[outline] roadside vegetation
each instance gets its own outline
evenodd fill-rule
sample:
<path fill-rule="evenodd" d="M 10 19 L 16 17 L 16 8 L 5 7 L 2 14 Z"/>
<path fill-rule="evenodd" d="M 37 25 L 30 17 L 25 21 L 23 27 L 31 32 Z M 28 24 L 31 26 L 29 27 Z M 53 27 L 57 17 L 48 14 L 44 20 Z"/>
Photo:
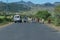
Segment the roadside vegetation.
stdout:
<path fill-rule="evenodd" d="M 39 5 L 41 4 L 35 4 L 31 2 L 23 2 L 25 1 L 21 2 L 23 1 L 20 2 L 24 4 L 20 4 L 19 2 L 15 3 L 16 2 L 12 3 L 7 3 L 9 4 L 2 2 L 0 4 L 0 25 L 1 23 L 5 23 L 12 22 L 13 21 L 12 17 L 13 19 L 13 15 L 16 15 L 14 14 L 19 13 L 22 17 L 26 16 L 31 17 L 35 17 L 40 19 L 44 19 L 46 21 L 50 21 L 50 24 L 51 23 L 57 26 L 60 26 L 60 6 L 56 6 L 55 4 L 47 3 Z M 6 15 L 6 12 L 10 14 Z M 17 3 L 18 3 L 18 4 L 17 5 Z M 26 5 L 26 3 L 27 3 L 27 4 Z M 42 7 L 42 5 L 43 5 L 43 6 Z M 9 8 L 6 8 L 7 7 Z M 6 9 L 7 9 L 7 10 L 6 11 Z M 48 22 L 48 23 L 49 23 L 49 22 Z"/>
<path fill-rule="evenodd" d="M 4 15 L 0 15 L 0 25 L 9 24 L 7 23 L 12 22 L 12 17 L 10 15 L 6 15 L 2 14 Z"/>
<path fill-rule="evenodd" d="M 50 24 L 51 23 L 55 25 L 56 26 L 60 26 L 60 6 L 56 6 L 54 10 L 54 14 L 52 16 L 52 14 L 47 11 L 49 10 L 45 11 L 47 10 L 43 11 L 39 11 L 36 13 L 36 17 L 43 19 L 45 19 L 45 21 L 48 21 L 50 20 Z M 49 23 L 49 22 L 48 22 L 48 23 Z"/>
<path fill-rule="evenodd" d="M 47 11 L 39 11 L 36 13 L 36 17 L 47 20 L 50 15 L 51 17 L 51 14 Z"/>
<path fill-rule="evenodd" d="M 54 19 L 54 24 L 60 26 L 60 5 L 58 6 L 56 6 L 55 9 L 55 15 L 54 13 L 55 17 L 54 15 L 55 21 Z"/>

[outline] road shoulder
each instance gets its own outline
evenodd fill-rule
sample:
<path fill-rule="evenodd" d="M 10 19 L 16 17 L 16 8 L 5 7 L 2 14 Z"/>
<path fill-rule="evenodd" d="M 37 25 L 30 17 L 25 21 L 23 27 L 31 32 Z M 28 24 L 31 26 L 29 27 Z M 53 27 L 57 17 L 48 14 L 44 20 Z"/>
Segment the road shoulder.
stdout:
<path fill-rule="evenodd" d="M 8 26 L 14 23 L 11 22 L 9 23 L 7 23 L 3 25 L 0 25 L 0 28 L 3 28 Z"/>
<path fill-rule="evenodd" d="M 46 23 L 47 26 L 52 28 L 60 32 L 60 26 L 54 26 L 56 25 Z"/>

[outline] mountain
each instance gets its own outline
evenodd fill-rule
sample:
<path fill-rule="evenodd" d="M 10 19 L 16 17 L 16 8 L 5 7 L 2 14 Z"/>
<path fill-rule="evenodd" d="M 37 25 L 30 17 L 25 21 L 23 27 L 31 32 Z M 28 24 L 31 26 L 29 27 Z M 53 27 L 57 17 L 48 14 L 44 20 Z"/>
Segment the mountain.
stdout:
<path fill-rule="evenodd" d="M 18 4 L 26 4 L 26 2 L 24 1 L 21 1 L 17 2 L 14 3 Z"/>
<path fill-rule="evenodd" d="M 35 4 L 30 1 L 27 2 L 23 1 L 16 2 L 8 3 L 8 4 L 0 1 L 0 12 L 4 11 L 13 12 L 18 12 L 25 11 L 29 11 L 33 10 L 31 11 L 36 10 L 43 10 L 41 9 L 45 10 L 48 9 L 46 10 L 50 9 L 49 10 L 54 8 L 56 5 L 60 5 L 60 2 L 55 2 L 54 4 L 50 3 L 39 4 Z"/>
<path fill-rule="evenodd" d="M 60 2 L 56 2 L 54 3 L 56 6 L 60 5 Z"/>
<path fill-rule="evenodd" d="M 7 4 L 3 2 L 0 2 L 0 11 L 4 11 L 6 8 L 6 6 Z"/>
<path fill-rule="evenodd" d="M 20 11 L 29 11 L 31 8 L 29 6 L 22 4 L 10 3 L 9 6 L 9 11 L 19 12 Z"/>
<path fill-rule="evenodd" d="M 55 5 L 56 4 L 49 3 L 45 3 L 41 6 L 48 7 L 54 7 Z"/>
<path fill-rule="evenodd" d="M 34 6 L 35 4 L 30 1 L 26 2 L 24 1 L 20 1 L 18 2 L 14 2 L 17 4 L 22 4 L 26 5 L 30 7 Z"/>
<path fill-rule="evenodd" d="M 7 3 L 9 4 L 2 2 L 0 2 L 0 11 L 4 11 L 15 12 L 26 11 L 32 10 L 30 9 L 32 8 L 27 5 L 23 4 L 22 3 L 25 3 L 21 1 L 21 3 L 20 2 L 19 4 L 14 2 L 12 3 Z"/>

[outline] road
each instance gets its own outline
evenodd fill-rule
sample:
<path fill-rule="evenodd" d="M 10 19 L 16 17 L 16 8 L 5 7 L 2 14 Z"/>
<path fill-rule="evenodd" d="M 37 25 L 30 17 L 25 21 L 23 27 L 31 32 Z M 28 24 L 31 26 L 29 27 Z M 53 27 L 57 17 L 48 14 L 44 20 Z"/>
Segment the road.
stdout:
<path fill-rule="evenodd" d="M 60 32 L 56 31 L 55 29 L 51 28 L 44 24 L 34 23 L 13 23 L 13 24 L 1 29 L 0 30 L 0 40 L 60 40 Z"/>

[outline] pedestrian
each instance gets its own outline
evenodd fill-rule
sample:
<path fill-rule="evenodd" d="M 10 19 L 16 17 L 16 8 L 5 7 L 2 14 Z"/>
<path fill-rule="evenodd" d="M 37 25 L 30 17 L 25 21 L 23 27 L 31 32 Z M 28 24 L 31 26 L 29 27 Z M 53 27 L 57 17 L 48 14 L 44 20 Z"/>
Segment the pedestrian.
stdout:
<path fill-rule="evenodd" d="M 51 19 L 48 19 L 48 23 L 50 24 L 51 23 Z"/>
<path fill-rule="evenodd" d="M 31 17 L 28 17 L 28 22 L 31 23 L 32 19 Z"/>
<path fill-rule="evenodd" d="M 32 18 L 32 22 L 35 23 L 35 18 Z"/>
<path fill-rule="evenodd" d="M 37 22 L 39 23 L 39 18 L 37 18 Z"/>
<path fill-rule="evenodd" d="M 42 23 L 44 24 L 44 19 L 42 19 Z"/>

